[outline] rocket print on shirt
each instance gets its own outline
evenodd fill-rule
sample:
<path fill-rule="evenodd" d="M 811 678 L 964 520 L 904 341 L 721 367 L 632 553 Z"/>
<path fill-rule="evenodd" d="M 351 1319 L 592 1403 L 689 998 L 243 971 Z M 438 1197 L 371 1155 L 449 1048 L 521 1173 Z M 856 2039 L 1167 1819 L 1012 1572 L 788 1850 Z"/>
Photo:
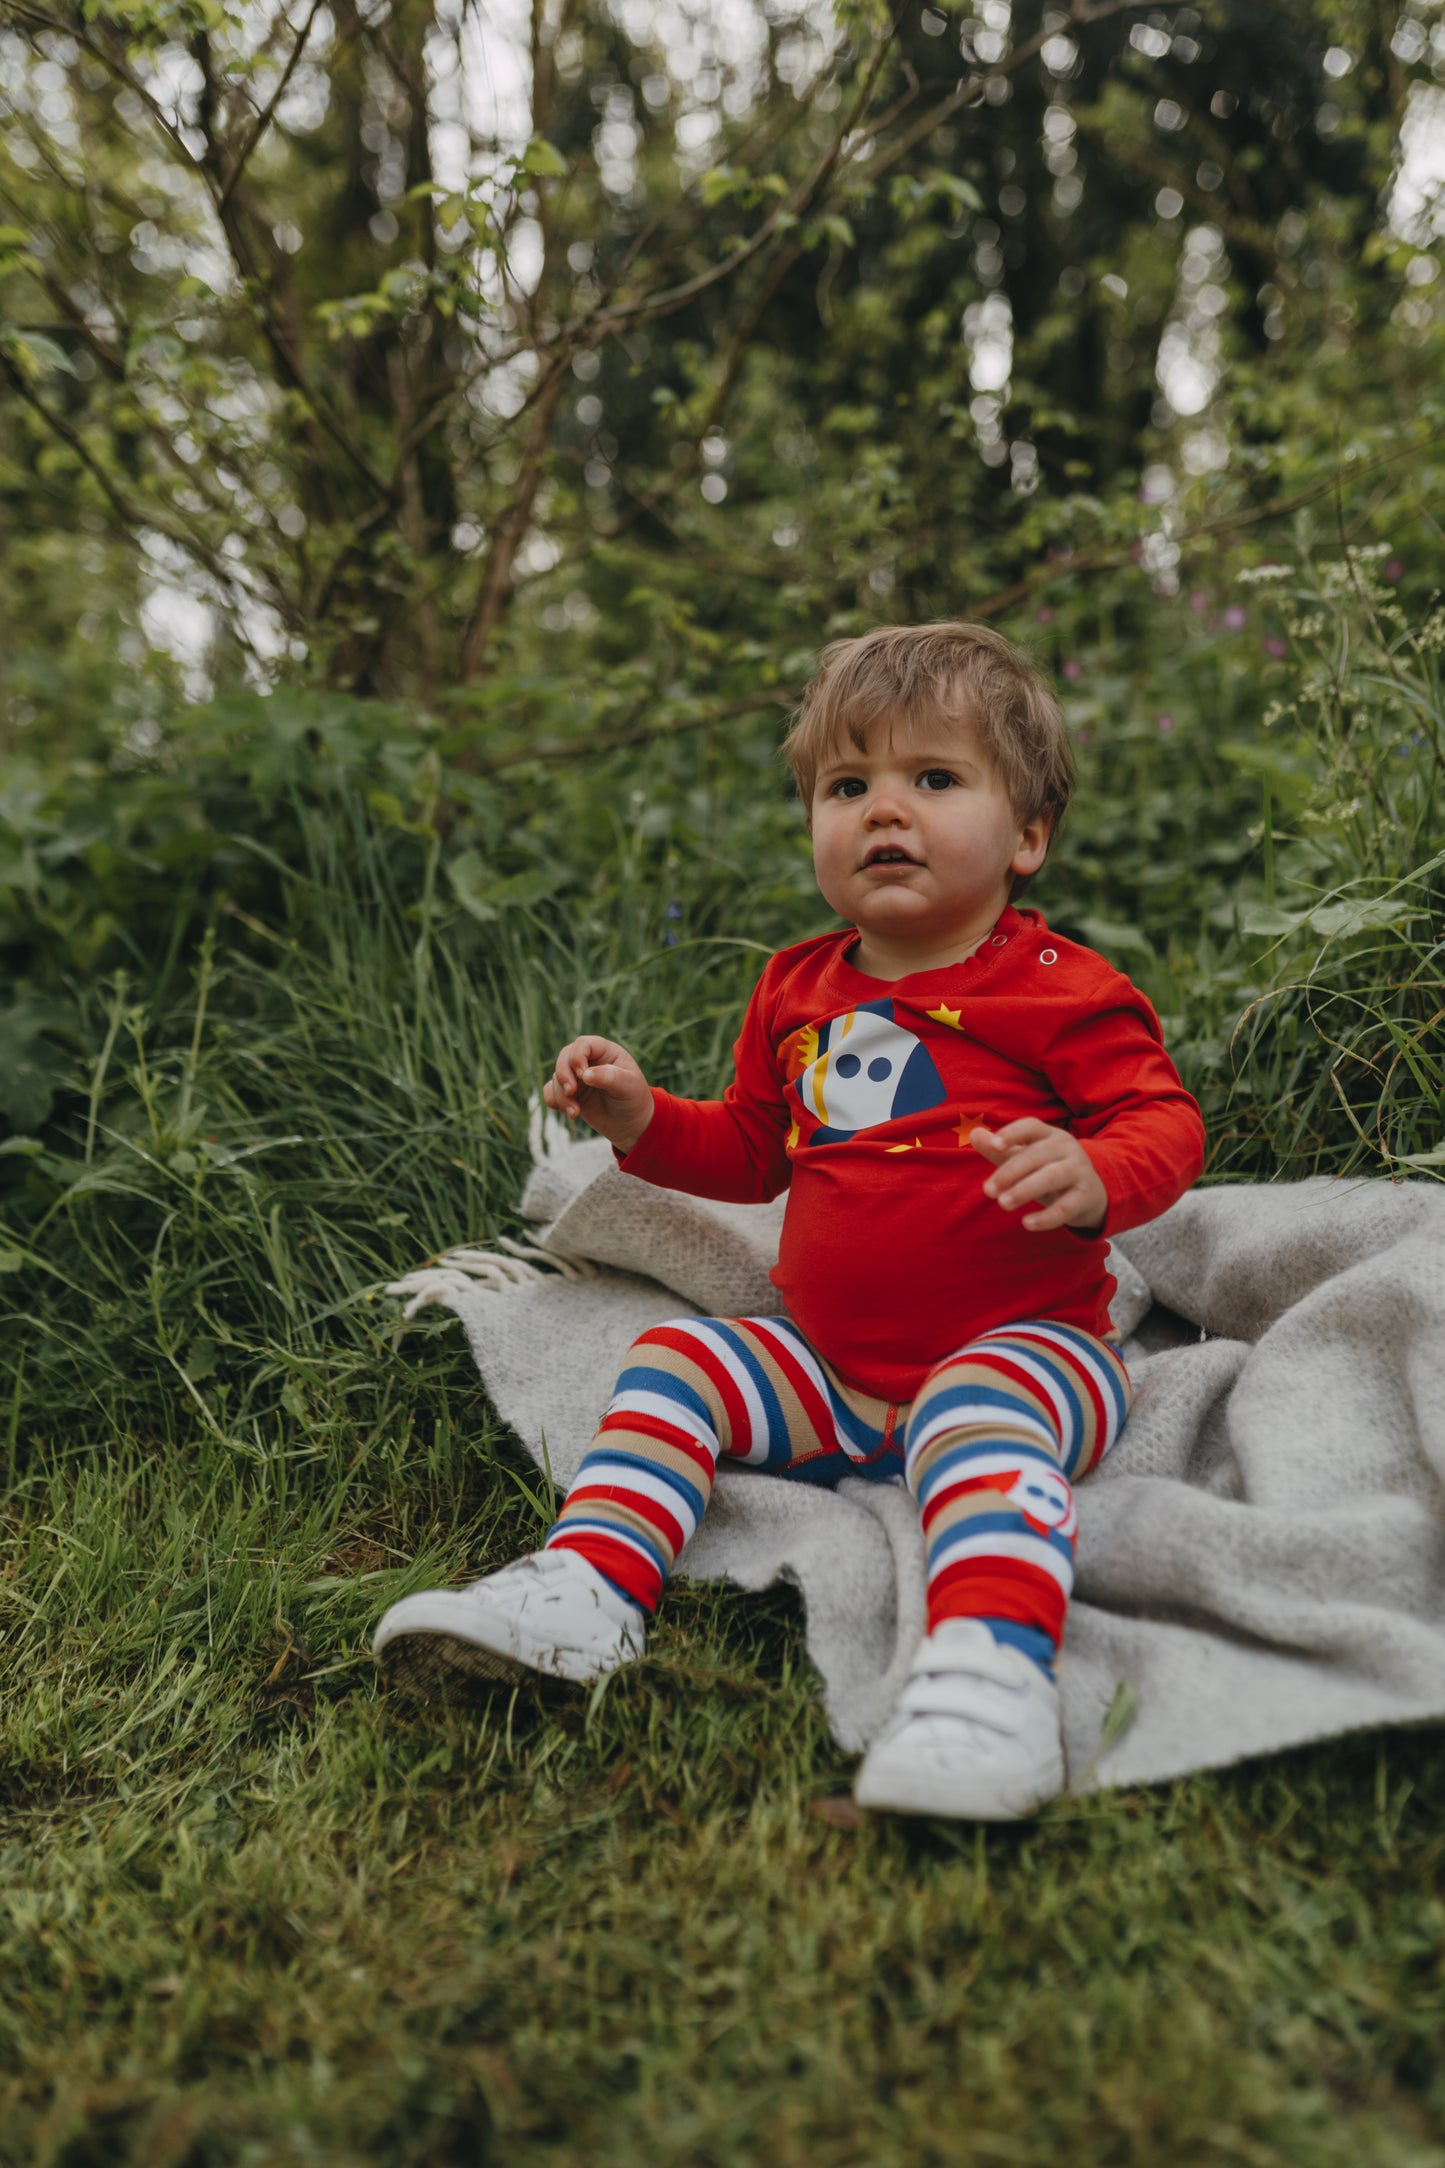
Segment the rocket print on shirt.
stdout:
<path fill-rule="evenodd" d="M 797 1096 L 804 1114 L 818 1123 L 806 1140 L 809 1146 L 842 1141 L 881 1124 L 943 1105 L 949 1095 L 925 1042 L 895 1021 L 892 1000 L 864 1004 L 816 1027 L 816 1050 L 788 1089 Z"/>

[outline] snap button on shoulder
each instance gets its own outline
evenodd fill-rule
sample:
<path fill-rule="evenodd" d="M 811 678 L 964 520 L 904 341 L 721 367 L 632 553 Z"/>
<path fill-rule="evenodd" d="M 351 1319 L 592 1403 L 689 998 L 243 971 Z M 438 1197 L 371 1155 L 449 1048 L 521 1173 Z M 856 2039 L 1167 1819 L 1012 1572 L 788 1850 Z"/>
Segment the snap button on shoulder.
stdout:
<path fill-rule="evenodd" d="M 999 934 L 992 937 L 990 945 L 994 947 L 1005 946 L 1009 937 Z"/>
<path fill-rule="evenodd" d="M 1044 965 L 1053 965 L 1057 960 L 1057 953 L 1054 949 L 1050 948 L 1039 951 L 1038 961 Z"/>

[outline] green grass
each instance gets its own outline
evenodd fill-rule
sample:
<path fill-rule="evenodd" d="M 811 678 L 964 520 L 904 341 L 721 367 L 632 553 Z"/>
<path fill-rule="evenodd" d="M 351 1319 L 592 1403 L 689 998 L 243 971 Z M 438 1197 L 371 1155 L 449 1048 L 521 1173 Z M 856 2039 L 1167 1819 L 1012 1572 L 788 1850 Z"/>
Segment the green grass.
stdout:
<path fill-rule="evenodd" d="M 266 2163 L 886 2164 L 1220 2163 L 1222 2168 L 1445 2168 L 1445 1737 L 1438 1730 L 1347 1742 L 1153 1790 L 1060 1804 L 1024 1830 L 830 1819 L 851 1769 L 827 1736 L 793 1598 L 678 1586 L 643 1663 L 589 1700 L 516 1696 L 473 1711 L 426 1710 L 380 1697 L 365 1646 L 380 1609 L 405 1590 L 482 1571 L 536 1540 L 530 1465 L 491 1415 L 456 1327 L 433 1313 L 402 1334 L 381 1285 L 446 1243 L 516 1230 L 530 1090 L 559 1039 L 598 1017 L 679 1089 L 716 1089 L 757 954 L 799 902 L 717 859 L 650 875 L 645 855 L 542 912 L 477 920 L 442 878 L 443 840 L 335 800 L 296 814 L 305 868 L 277 873 L 198 957 L 176 936 L 150 978 L 73 978 L 70 1071 L 51 1122 L 0 1151 L 0 2158 L 50 2168 L 263 2168 Z M 1439 868 L 1420 917 L 1353 933 L 1336 920 L 1250 937 L 1200 903 L 1197 940 L 1176 928 L 1136 959 L 1211 1110 L 1220 1172 L 1252 1176 L 1386 1165 L 1439 1143 Z M 1383 850 L 1373 829 L 1349 852 L 1280 842 L 1276 912 L 1346 893 L 1386 899 L 1428 854 L 1428 792 Z M 676 892 L 689 939 L 660 940 Z"/>
<path fill-rule="evenodd" d="M 848 1766 L 825 1734 L 792 1600 L 678 1587 L 646 1661 L 589 1700 L 516 1695 L 470 1712 L 423 1709 L 382 1699 L 361 1650 L 378 1606 L 419 1580 L 502 1557 L 529 1537 L 527 1510 L 501 1475 L 509 1454 L 477 1411 L 466 1507 L 429 1528 L 400 1529 L 380 1498 L 356 1516 L 264 1494 L 213 1440 L 170 1458 L 125 1455 L 31 1479 L 12 1497 L 3 1548 L 7 1767 L 0 1872 L 0 2160 L 43 2163 L 419 2162 L 714 2163 L 1013 2162 L 1431 2164 L 1443 2161 L 1445 1742 L 1436 1733 L 1359 1741 L 1151 1791 L 1057 1806 L 1032 1829 L 987 1831 L 881 1821 L 843 1830 L 813 1810 L 847 1786 Z"/>

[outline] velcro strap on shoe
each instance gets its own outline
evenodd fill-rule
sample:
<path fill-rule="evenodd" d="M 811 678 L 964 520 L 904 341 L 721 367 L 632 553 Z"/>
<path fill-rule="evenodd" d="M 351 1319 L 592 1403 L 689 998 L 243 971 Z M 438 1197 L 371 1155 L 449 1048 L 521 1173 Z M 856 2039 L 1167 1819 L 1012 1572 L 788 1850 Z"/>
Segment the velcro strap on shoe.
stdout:
<path fill-rule="evenodd" d="M 967 1675 L 1017 1690 L 1020 1678 L 1019 1664 L 1029 1662 L 1015 1650 L 996 1643 L 985 1627 L 976 1633 L 957 1636 L 938 1630 L 921 1643 L 913 1659 L 912 1676 L 951 1674 Z"/>
<path fill-rule="evenodd" d="M 1021 1712 L 1018 1690 L 1008 1691 L 995 1682 L 957 1673 L 921 1675 L 907 1681 L 898 1704 L 899 1711 L 917 1715 L 943 1715 L 968 1719 L 995 1731 L 1012 1732 L 1017 1726 Z"/>

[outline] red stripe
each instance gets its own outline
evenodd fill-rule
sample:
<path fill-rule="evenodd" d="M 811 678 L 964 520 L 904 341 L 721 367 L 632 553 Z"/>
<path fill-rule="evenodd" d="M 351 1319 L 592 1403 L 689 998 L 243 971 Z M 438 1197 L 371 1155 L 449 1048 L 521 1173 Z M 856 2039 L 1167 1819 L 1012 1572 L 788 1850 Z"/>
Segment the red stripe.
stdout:
<path fill-rule="evenodd" d="M 593 1531 L 579 1531 L 575 1533 L 559 1533 L 549 1541 L 547 1548 L 564 1548 L 575 1551 L 613 1583 L 650 1613 L 655 1609 L 663 1587 L 663 1577 L 654 1564 L 638 1552 Z"/>
<path fill-rule="evenodd" d="M 1021 1522 L 1028 1517 L 1007 1495 L 1023 1471 L 1021 1467 L 1009 1476 L 1006 1488 L 1000 1488 L 1001 1479 L 988 1475 L 963 1479 L 937 1491 L 921 1513 L 921 1526 L 926 1534 L 944 1507 L 960 1496 L 992 1489 L 1002 1502 L 999 1510 L 1007 1510 L 1017 1515 Z"/>
<path fill-rule="evenodd" d="M 838 1451 L 838 1444 L 834 1419 L 828 1403 L 784 1336 L 780 1335 L 776 1340 L 763 1329 L 753 1328 L 752 1336 L 770 1355 L 796 1395 L 811 1426 L 818 1445 L 825 1451 Z M 798 1444 L 794 1440 L 795 1458 Z"/>
<path fill-rule="evenodd" d="M 668 1445 L 680 1452 L 705 1476 L 709 1487 L 715 1471 L 715 1462 L 711 1448 L 691 1434 L 661 1418 L 645 1413 L 621 1411 L 604 1417 L 596 1436 L 609 1435 L 647 1437 Z"/>
<path fill-rule="evenodd" d="M 916 1407 L 923 1406 L 933 1386 L 956 1370 L 966 1370 L 978 1367 L 1000 1374 L 1017 1386 L 1032 1403 L 1038 1406 L 1042 1418 L 1058 1435 L 1059 1421 L 1052 1400 L 1035 1377 L 1021 1366 L 1010 1362 L 997 1346 L 985 1340 L 949 1359 L 930 1374 L 920 1392 Z M 965 1420 L 958 1425 L 960 1429 L 971 1427 Z"/>
<path fill-rule="evenodd" d="M 1110 1406 L 1097 1381 L 1091 1365 L 1075 1351 L 1023 1330 L 1014 1336 L 1040 1348 L 1041 1353 L 1067 1370 L 1092 1407 L 1094 1415 L 1094 1428 L 1092 1444 L 1085 1458 L 1080 1461 L 1075 1473 L 1081 1475 L 1094 1465 L 1107 1446 L 1110 1415 Z"/>
<path fill-rule="evenodd" d="M 968 1560 L 945 1567 L 929 1582 L 927 1598 L 929 1632 L 946 1617 L 979 1617 L 1003 1619 L 1043 1630 L 1057 1646 L 1062 1639 L 1068 1599 L 1051 1576 L 1017 1561 Z"/>
<path fill-rule="evenodd" d="M 559 1524 L 565 1526 L 568 1511 L 574 1506 L 586 1503 L 616 1503 L 646 1523 L 658 1534 L 674 1561 L 686 1541 L 686 1533 L 677 1519 L 658 1501 L 618 1483 L 580 1483 L 569 1492 L 559 1519 Z"/>
<path fill-rule="evenodd" d="M 687 1358 L 713 1386 L 720 1400 L 725 1423 L 719 1437 L 722 1452 L 735 1455 L 749 1449 L 752 1427 L 745 1400 L 724 1361 L 702 1340 L 676 1328 L 660 1327 L 643 1336 L 644 1340 L 665 1346 Z"/>

